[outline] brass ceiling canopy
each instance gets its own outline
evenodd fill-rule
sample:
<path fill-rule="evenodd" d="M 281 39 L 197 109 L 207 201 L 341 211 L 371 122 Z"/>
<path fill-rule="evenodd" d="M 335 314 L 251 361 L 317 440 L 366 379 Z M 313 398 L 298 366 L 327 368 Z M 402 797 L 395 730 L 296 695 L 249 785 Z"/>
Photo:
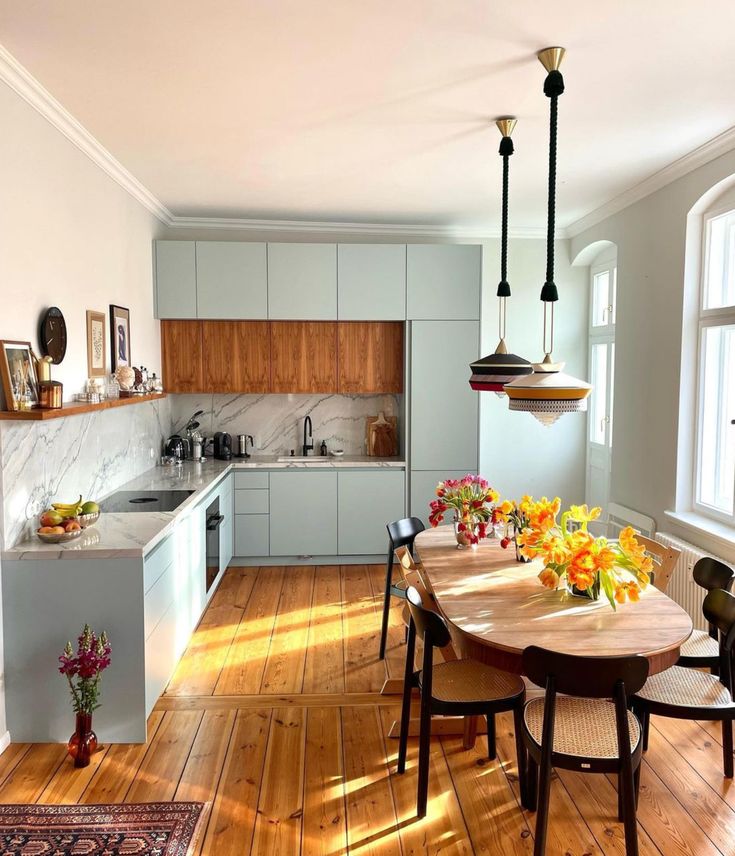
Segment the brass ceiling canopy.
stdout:
<path fill-rule="evenodd" d="M 549 47 L 538 52 L 537 56 L 547 72 L 558 71 L 565 54 L 565 48 L 556 46 Z"/>
<path fill-rule="evenodd" d="M 512 117 L 503 117 L 496 120 L 496 125 L 503 137 L 510 137 L 517 123 L 517 119 Z"/>

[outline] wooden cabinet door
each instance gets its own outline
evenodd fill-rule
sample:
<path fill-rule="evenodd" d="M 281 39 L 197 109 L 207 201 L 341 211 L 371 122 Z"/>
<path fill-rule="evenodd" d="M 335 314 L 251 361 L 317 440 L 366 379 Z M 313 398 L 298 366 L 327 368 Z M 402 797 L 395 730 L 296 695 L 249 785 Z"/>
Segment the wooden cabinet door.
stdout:
<path fill-rule="evenodd" d="M 403 332 L 403 322 L 338 322 L 339 353 L 339 393 L 401 393 L 403 389 L 404 361 Z"/>
<path fill-rule="evenodd" d="M 333 393 L 337 391 L 337 323 L 330 322 L 278 321 L 271 323 L 271 391 L 275 393 L 315 393 L 324 392 Z"/>
<path fill-rule="evenodd" d="M 156 317 L 162 319 L 170 318 L 179 319 L 189 318 L 193 319 L 197 317 L 195 246 L 194 241 L 155 241 Z"/>
<path fill-rule="evenodd" d="M 205 391 L 203 386 L 201 326 L 199 321 L 169 320 L 161 320 L 162 370 L 164 389 L 168 392 L 188 393 Z"/>
<path fill-rule="evenodd" d="M 270 329 L 267 321 L 202 321 L 202 364 L 204 391 L 216 393 L 267 393 L 270 388 Z"/>

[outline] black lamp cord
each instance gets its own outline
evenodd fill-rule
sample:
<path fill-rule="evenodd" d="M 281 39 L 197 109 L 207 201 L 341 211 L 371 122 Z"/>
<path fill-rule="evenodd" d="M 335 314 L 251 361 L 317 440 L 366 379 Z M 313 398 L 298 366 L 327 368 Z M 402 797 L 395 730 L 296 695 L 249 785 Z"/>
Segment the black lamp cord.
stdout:
<path fill-rule="evenodd" d="M 515 152 L 511 137 L 503 136 L 500 143 L 499 152 L 503 160 L 502 173 L 501 240 L 501 279 L 498 285 L 497 294 L 500 303 L 499 308 L 499 339 L 504 339 L 506 326 L 505 322 L 506 316 L 506 300 L 511 294 L 510 286 L 507 280 L 508 208 L 509 173 L 509 158 Z"/>

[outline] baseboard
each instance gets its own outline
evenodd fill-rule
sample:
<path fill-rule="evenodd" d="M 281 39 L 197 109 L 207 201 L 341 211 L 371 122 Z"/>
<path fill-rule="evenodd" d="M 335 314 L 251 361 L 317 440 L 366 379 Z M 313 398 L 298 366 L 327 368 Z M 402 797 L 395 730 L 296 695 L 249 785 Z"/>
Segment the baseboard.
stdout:
<path fill-rule="evenodd" d="M 289 557 L 285 556 L 273 557 L 236 557 L 231 560 L 230 566 L 244 567 L 259 566 L 290 566 L 313 565 L 340 565 L 363 564 L 385 564 L 385 555 L 363 555 L 361 556 L 295 556 Z"/>
<path fill-rule="evenodd" d="M 0 738 L 0 754 L 2 754 L 5 750 L 10 745 L 11 739 L 9 731 L 6 730 L 4 734 Z"/>

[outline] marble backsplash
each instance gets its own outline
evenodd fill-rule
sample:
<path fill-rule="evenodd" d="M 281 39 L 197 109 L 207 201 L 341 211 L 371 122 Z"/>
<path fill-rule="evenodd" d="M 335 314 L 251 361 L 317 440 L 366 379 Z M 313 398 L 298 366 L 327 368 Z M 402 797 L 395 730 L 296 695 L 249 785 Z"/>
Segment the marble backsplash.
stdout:
<path fill-rule="evenodd" d="M 86 498 L 100 498 L 156 465 L 165 439 L 171 432 L 171 406 L 169 398 L 98 412 L 39 422 L 0 422 L 0 470 L 2 505 L 3 546 L 7 549 L 34 530 L 36 516 L 53 501 L 72 501 L 81 494 Z"/>
<path fill-rule="evenodd" d="M 313 427 L 314 453 L 318 455 L 320 443 L 325 440 L 329 449 L 343 448 L 346 454 L 365 454 L 366 416 L 376 416 L 380 412 L 398 417 L 400 436 L 402 419 L 403 397 L 398 395 L 277 394 L 259 395 L 192 395 L 170 395 L 173 430 L 180 430 L 194 411 L 203 410 L 205 414 L 199 418 L 201 432 L 209 438 L 216 431 L 225 431 L 233 435 L 233 448 L 238 434 L 253 435 L 255 452 L 263 454 L 288 454 L 292 448 L 300 455 L 303 438 L 303 420 L 309 414 Z"/>

